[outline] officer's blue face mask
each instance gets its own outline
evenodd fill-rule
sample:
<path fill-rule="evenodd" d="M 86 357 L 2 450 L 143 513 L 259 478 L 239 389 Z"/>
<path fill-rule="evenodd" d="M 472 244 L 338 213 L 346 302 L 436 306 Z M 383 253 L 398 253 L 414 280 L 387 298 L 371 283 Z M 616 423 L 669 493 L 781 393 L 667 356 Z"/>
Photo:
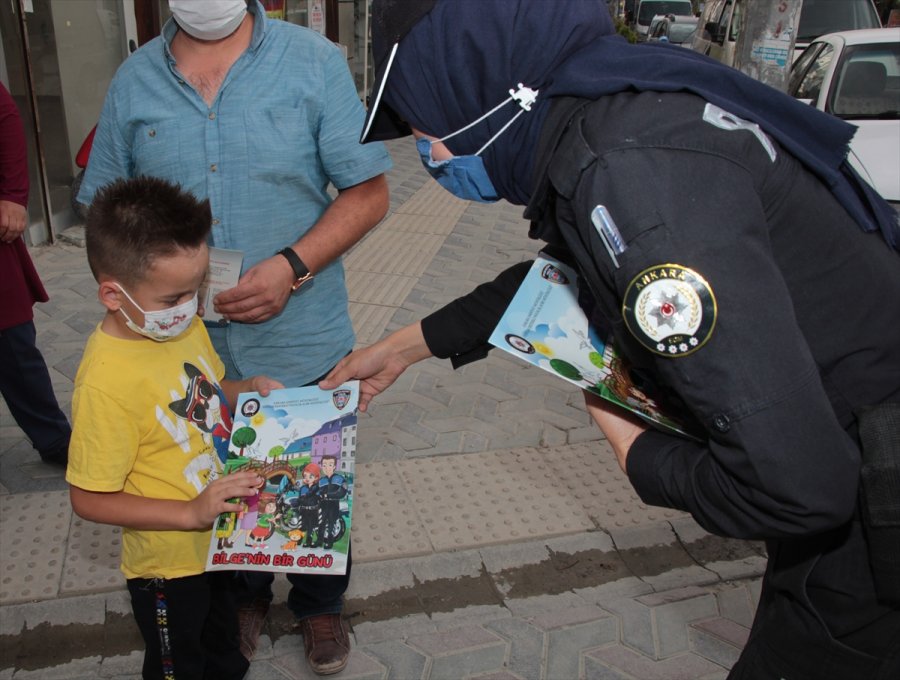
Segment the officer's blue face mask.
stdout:
<path fill-rule="evenodd" d="M 432 141 L 426 138 L 419 138 L 416 143 L 417 149 L 423 164 L 431 176 L 444 188 L 459 198 L 467 200 L 482 202 L 494 202 L 498 200 L 499 196 L 488 175 L 482 158 L 478 155 L 456 156 L 443 161 L 436 161 L 432 158 L 431 149 Z"/>
<path fill-rule="evenodd" d="M 468 125 L 438 140 L 442 142 L 474 126 L 491 115 L 513 99 L 523 108 L 485 144 L 473 155 L 454 156 L 447 160 L 435 161 L 431 153 L 432 141 L 426 138 L 419 138 L 416 143 L 417 149 L 425 169 L 440 185 L 459 198 L 479 202 L 496 202 L 500 197 L 488 175 L 481 155 L 523 112 L 531 110 L 531 104 L 536 100 L 537 92 L 520 84 L 518 90 L 509 90 L 510 97 Z"/>

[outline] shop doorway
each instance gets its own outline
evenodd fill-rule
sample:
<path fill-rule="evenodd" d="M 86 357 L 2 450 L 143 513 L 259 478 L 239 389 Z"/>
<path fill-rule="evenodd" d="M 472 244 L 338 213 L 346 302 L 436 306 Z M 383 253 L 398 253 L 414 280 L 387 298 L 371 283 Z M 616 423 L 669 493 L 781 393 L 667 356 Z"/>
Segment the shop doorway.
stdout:
<path fill-rule="evenodd" d="M 78 170 L 74 162 L 74 154 L 97 120 L 108 85 L 116 69 L 128 54 L 128 40 L 136 40 L 133 0 L 15 0 L 0 3 L 0 76 L 17 103 L 25 125 L 31 186 L 28 209 L 30 224 L 25 240 L 33 245 L 52 241 L 75 221 L 70 196 L 72 182 Z"/>

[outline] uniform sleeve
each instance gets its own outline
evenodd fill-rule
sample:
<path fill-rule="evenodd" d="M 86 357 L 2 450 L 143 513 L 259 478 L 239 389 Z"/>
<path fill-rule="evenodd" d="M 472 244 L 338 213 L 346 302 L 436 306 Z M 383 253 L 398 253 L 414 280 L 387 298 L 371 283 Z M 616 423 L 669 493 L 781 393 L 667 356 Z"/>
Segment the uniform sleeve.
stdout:
<path fill-rule="evenodd" d="M 794 313 L 793 301 L 770 246 L 765 214 L 749 171 L 734 163 L 711 155 L 656 151 L 610 154 L 588 180 L 593 189 L 578 200 L 579 231 L 588 235 L 585 247 L 607 285 L 615 290 L 616 341 L 630 355 L 646 360 L 654 374 L 675 391 L 706 429 L 706 440 L 700 443 L 656 432 L 643 433 L 628 452 L 627 473 L 640 497 L 647 503 L 686 510 L 710 532 L 742 538 L 775 538 L 819 532 L 844 523 L 853 513 L 859 469 L 858 451 L 837 420 L 820 379 L 819 372 Z M 640 344 L 624 322 L 621 305 L 637 276 L 653 266 L 670 263 L 689 268 L 704 278 L 716 309 L 704 322 L 715 322 L 703 345 L 683 357 L 659 354 Z M 590 225 L 590 210 L 602 195 L 628 246 L 615 267 Z M 626 190 L 616 178 L 652 177 L 638 201 L 633 188 Z"/>
<path fill-rule="evenodd" d="M 66 473 L 67 482 L 85 490 L 99 492 L 117 492 L 122 490 L 135 461 L 140 442 L 140 435 L 133 416 L 129 413 L 115 400 L 100 390 L 89 385 L 79 385 L 73 396 L 73 429 L 69 449 L 69 460 Z"/>
<path fill-rule="evenodd" d="M 338 50 L 329 47 L 324 66 L 325 72 L 323 94 L 325 101 L 320 121 L 318 140 L 319 154 L 327 175 L 338 189 L 345 189 L 375 177 L 389 170 L 392 166 L 391 159 L 382 143 L 359 144 L 359 136 L 364 124 L 365 112 L 359 98 L 346 61 Z"/>
<path fill-rule="evenodd" d="M 94 137 L 88 163 L 77 199 L 81 204 L 90 205 L 97 191 L 105 185 L 117 179 L 130 177 L 132 172 L 131 147 L 126 141 L 119 124 L 116 103 L 116 79 L 114 78 L 107 94 Z"/>
<path fill-rule="evenodd" d="M 455 368 L 485 357 L 491 348 L 488 339 L 531 266 L 531 260 L 511 266 L 492 281 L 480 285 L 468 294 L 450 303 L 426 317 L 421 321 L 424 338 L 432 354 L 439 358 L 452 358 Z"/>

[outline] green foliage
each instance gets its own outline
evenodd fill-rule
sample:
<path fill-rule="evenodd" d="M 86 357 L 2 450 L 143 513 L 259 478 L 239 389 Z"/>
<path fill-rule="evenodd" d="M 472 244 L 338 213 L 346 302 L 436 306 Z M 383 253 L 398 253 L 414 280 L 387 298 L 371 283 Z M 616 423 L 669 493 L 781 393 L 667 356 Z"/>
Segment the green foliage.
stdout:
<path fill-rule="evenodd" d="M 614 17 L 615 28 L 618 34 L 621 35 L 627 39 L 629 43 L 636 43 L 638 40 L 638 34 L 631 26 L 627 25 L 622 17 Z"/>
<path fill-rule="evenodd" d="M 582 375 L 576 367 L 569 363 L 563 360 L 554 358 L 549 361 L 551 368 L 564 377 L 577 381 L 582 379 Z"/>
<path fill-rule="evenodd" d="M 252 444 L 256 439 L 257 435 L 255 430 L 250 427 L 241 427 L 233 433 L 231 440 L 233 444 L 241 449 L 241 455 L 243 455 L 243 449 Z"/>

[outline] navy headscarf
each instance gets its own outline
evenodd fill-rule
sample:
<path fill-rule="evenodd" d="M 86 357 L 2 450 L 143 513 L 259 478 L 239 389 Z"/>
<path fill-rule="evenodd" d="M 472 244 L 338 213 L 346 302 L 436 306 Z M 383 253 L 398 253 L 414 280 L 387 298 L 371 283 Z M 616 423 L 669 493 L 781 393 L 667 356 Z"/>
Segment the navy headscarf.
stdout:
<path fill-rule="evenodd" d="M 489 176 L 501 196 L 514 203 L 527 205 L 531 194 L 533 157 L 552 96 L 572 96 L 593 99 L 623 91 L 688 91 L 761 127 L 822 180 L 865 231 L 880 229 L 891 246 L 900 245 L 900 225 L 893 209 L 849 167 L 845 159 L 855 127 L 691 50 L 661 43 L 631 44 L 616 34 L 605 2 L 596 0 L 440 0 L 401 40 L 385 87 L 384 100 L 413 127 L 438 138 L 464 127 L 503 101 L 519 83 L 540 91 L 536 102 L 482 154 Z M 521 109 L 512 101 L 486 120 L 445 142 L 455 155 L 473 154 Z M 376 49 L 386 38 L 373 30 Z"/>

